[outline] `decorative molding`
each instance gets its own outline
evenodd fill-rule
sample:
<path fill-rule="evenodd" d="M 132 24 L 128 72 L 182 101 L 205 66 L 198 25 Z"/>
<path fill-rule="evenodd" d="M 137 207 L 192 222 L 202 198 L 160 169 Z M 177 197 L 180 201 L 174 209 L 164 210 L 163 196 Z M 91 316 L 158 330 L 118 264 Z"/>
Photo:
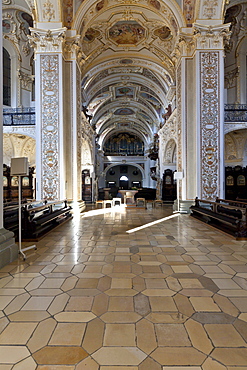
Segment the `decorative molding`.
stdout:
<path fill-rule="evenodd" d="M 225 74 L 224 79 L 225 77 L 225 88 L 227 88 L 228 89 L 233 87 L 236 86 L 237 82 L 237 77 L 239 76 L 240 68 L 241 67 L 238 67 L 226 73 Z"/>
<path fill-rule="evenodd" d="M 40 55 L 40 78 L 41 82 L 40 87 L 41 100 L 40 104 L 41 110 L 41 164 L 42 162 L 41 177 L 42 181 L 41 190 L 42 197 L 49 200 L 60 199 L 60 170 L 59 165 L 60 161 L 59 154 L 59 139 L 60 135 L 59 124 L 59 104 L 58 106 L 59 98 L 59 55 Z"/>
<path fill-rule="evenodd" d="M 46 1 L 43 5 L 43 16 L 44 20 L 48 21 L 49 22 L 53 19 L 55 19 L 55 12 L 54 5 L 49 1 L 51 0 L 46 0 Z"/>
<path fill-rule="evenodd" d="M 21 87 L 26 90 L 31 91 L 33 80 L 34 82 L 34 75 L 30 75 L 22 71 L 22 70 L 19 69 L 17 70 L 18 74 L 18 78 L 21 82 Z"/>
<path fill-rule="evenodd" d="M 75 59 L 77 62 L 81 70 L 82 68 L 82 67 L 85 62 L 85 57 L 86 57 L 82 50 L 81 45 L 80 35 L 78 35 L 71 37 L 67 38 L 63 44 L 63 49 L 65 60 L 70 60 Z"/>
<path fill-rule="evenodd" d="M 224 50 L 225 43 L 229 42 L 229 41 L 231 34 L 229 30 L 230 24 L 226 24 L 215 26 L 207 26 L 199 24 L 195 24 L 194 27 L 194 34 L 196 42 L 196 48 L 198 49 L 202 49 L 206 50 L 210 49 L 214 50 L 217 49 Z"/>
<path fill-rule="evenodd" d="M 64 40 L 65 40 L 65 35 L 66 29 L 65 27 L 63 28 L 48 30 L 46 30 L 30 28 L 31 34 L 30 36 L 28 35 L 31 47 L 32 47 L 36 50 L 36 54 L 38 52 L 62 52 Z"/>
<path fill-rule="evenodd" d="M 200 52 L 199 56 L 200 60 L 200 99 L 201 103 L 200 108 L 200 131 L 201 135 L 200 140 L 201 162 L 201 198 L 211 200 L 215 199 L 219 195 L 220 183 L 220 159 L 221 155 L 220 148 L 220 83 L 219 79 L 220 73 L 220 57 L 219 52 L 209 52 Z"/>
<path fill-rule="evenodd" d="M 204 0 L 203 5 L 203 15 L 205 18 L 210 19 L 214 18 L 216 15 L 216 10 L 218 6 L 218 0 Z"/>
<path fill-rule="evenodd" d="M 12 4 L 12 0 L 2 0 L 2 5 L 8 5 Z"/>

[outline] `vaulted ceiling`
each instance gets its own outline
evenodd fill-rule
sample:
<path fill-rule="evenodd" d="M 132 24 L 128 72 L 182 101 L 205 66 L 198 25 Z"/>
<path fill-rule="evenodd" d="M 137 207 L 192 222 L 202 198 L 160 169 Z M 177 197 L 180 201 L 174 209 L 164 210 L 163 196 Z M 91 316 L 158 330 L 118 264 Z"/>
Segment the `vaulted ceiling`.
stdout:
<path fill-rule="evenodd" d="M 168 104 L 167 93 L 175 82 L 175 70 L 172 55 L 179 28 L 186 25 L 183 15 L 176 3 L 175 9 L 171 9 L 167 5 L 156 0 L 140 1 L 110 1 L 102 0 L 90 7 L 81 5 L 72 26 L 80 30 L 82 41 L 82 47 L 85 59 L 83 71 L 84 75 L 82 86 L 84 105 L 88 107 L 89 114 L 93 116 L 92 122 L 95 126 L 101 142 L 117 131 L 127 131 L 137 134 L 147 141 L 158 131 L 163 114 Z"/>

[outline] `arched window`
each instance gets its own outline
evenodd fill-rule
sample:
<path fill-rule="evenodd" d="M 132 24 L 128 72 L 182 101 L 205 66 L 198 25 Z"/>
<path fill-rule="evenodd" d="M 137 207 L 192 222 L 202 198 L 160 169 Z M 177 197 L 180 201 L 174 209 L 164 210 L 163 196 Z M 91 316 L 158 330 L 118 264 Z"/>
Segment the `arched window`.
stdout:
<path fill-rule="evenodd" d="M 5 48 L 3 48 L 3 105 L 11 106 L 11 59 L 9 54 Z"/>

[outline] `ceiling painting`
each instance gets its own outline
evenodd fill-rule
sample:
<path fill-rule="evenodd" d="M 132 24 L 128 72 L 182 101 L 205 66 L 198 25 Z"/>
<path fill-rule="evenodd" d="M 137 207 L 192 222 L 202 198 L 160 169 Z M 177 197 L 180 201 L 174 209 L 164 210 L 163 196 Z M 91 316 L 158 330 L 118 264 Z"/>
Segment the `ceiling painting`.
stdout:
<path fill-rule="evenodd" d="M 107 1 L 106 0 L 102 0 L 98 2 L 95 7 L 96 11 L 98 12 L 104 8 L 107 4 Z"/>
<path fill-rule="evenodd" d="M 155 8 L 155 9 L 160 10 L 161 6 L 161 3 L 157 0 L 149 0 L 149 4 Z"/>
<path fill-rule="evenodd" d="M 90 43 L 94 41 L 95 39 L 96 38 L 100 36 L 100 32 L 99 31 L 92 28 L 89 28 L 86 32 L 84 37 L 83 40 L 84 41 Z"/>
<path fill-rule="evenodd" d="M 132 109 L 128 108 L 121 108 L 117 109 L 114 113 L 114 115 L 133 115 L 135 113 Z"/>
<path fill-rule="evenodd" d="M 134 98 L 135 88 L 133 87 L 128 87 L 122 86 L 124 87 L 116 87 L 115 90 L 115 96 L 117 99 L 120 98 L 132 98 L 132 99 Z"/>
<path fill-rule="evenodd" d="M 130 45 L 134 45 L 141 41 L 145 36 L 145 31 L 144 27 L 139 24 L 138 22 L 134 21 L 119 21 L 109 29 L 109 38 L 113 41 L 119 45 L 125 44 Z"/>
<path fill-rule="evenodd" d="M 155 30 L 154 31 L 154 35 L 160 38 L 160 40 L 165 41 L 171 38 L 172 37 L 171 32 L 171 30 L 166 26 L 164 26 Z"/>
<path fill-rule="evenodd" d="M 170 9 L 168 3 L 160 0 L 96 0 L 91 2 L 91 7 L 83 0 L 76 13 L 81 15 L 74 21 L 73 26 L 81 31 L 82 49 L 85 56 L 85 61 L 82 67 L 82 74 L 85 79 L 82 87 L 83 105 L 87 107 L 93 117 L 91 123 L 96 127 L 96 131 L 100 138 L 99 143 L 109 132 L 113 133 L 123 129 L 134 134 L 141 132 L 150 137 L 160 124 L 164 110 L 168 103 L 167 93 L 170 87 L 174 85 L 175 75 L 175 66 L 172 57 L 180 27 L 186 27 L 186 22 L 183 11 L 177 4 Z M 181 0 L 187 7 L 188 21 L 190 16 L 194 14 L 188 6 L 196 0 Z M 76 0 L 78 5 L 80 0 Z"/>

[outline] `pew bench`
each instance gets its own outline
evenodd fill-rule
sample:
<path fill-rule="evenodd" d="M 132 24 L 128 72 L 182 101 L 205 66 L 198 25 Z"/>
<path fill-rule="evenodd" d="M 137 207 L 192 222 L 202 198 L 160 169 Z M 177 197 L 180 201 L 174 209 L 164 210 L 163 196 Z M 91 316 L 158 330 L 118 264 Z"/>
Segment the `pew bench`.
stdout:
<path fill-rule="evenodd" d="M 190 207 L 191 212 L 191 216 L 192 216 L 211 225 L 236 237 L 237 240 L 243 240 L 247 239 L 247 220 L 246 216 L 247 210 L 246 206 L 235 205 L 234 201 L 231 201 L 219 199 L 215 202 L 196 198 L 195 201 L 195 205 Z"/>

